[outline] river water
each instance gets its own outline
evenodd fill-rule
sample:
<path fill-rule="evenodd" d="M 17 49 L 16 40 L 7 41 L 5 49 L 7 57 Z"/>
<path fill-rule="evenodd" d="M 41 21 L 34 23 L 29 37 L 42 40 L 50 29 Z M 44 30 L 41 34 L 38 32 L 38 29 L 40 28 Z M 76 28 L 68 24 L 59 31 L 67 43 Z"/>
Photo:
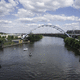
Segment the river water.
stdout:
<path fill-rule="evenodd" d="M 2 50 L 0 50 L 0 67 L 1 65 L 0 72 L 0 80 L 80 80 L 80 68 L 79 55 L 76 56 L 74 52 L 72 51 L 68 51 L 66 47 L 65 46 L 64 42 L 62 38 L 54 37 L 43 37 L 43 39 L 32 44 L 25 44 L 9 47 L 7 47 Z M 28 51 L 23 51 L 24 48 L 28 48 Z M 29 56 L 29 53 L 32 53 L 32 56 Z"/>

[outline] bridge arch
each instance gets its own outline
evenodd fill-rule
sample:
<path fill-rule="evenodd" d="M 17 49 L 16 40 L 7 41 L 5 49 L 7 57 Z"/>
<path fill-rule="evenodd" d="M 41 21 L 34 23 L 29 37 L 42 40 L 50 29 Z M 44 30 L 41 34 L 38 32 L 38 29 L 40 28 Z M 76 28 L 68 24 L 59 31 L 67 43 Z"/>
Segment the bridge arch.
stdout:
<path fill-rule="evenodd" d="M 69 37 L 70 37 L 68 33 L 67 33 L 62 29 L 57 26 L 51 25 L 42 25 L 38 27 L 31 30 L 28 34 L 29 34 L 33 31 L 39 28 L 44 27 L 50 27 L 54 28 L 59 31 L 64 33 L 65 34 Z M 25 38 L 27 35 L 26 33 Z"/>

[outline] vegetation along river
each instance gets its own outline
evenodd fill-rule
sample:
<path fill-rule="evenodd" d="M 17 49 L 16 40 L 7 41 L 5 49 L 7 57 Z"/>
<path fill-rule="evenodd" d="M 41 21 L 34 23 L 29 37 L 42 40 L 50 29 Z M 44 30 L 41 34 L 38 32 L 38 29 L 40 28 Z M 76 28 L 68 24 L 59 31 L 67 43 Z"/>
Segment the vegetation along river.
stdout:
<path fill-rule="evenodd" d="M 39 41 L 35 42 L 31 44 L 25 44 L 9 47 L 4 48 L 0 50 L 0 80 L 80 80 L 80 63 L 79 61 L 80 57 L 79 55 L 75 55 L 75 52 L 68 50 L 67 49 L 65 46 L 64 40 L 62 38 L 54 37 L 42 37 L 44 38 Z M 27 51 L 22 50 L 25 48 L 29 48 L 28 49 Z M 32 56 L 29 56 L 29 53 L 32 53 Z"/>

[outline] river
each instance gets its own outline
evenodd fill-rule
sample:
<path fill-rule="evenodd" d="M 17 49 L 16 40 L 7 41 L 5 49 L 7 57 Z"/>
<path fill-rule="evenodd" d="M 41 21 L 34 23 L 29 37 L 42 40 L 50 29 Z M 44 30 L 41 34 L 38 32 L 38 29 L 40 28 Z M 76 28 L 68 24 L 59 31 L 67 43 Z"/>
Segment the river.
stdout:
<path fill-rule="evenodd" d="M 65 46 L 64 42 L 62 38 L 54 37 L 42 37 L 44 38 L 39 41 L 35 42 L 31 44 L 25 44 L 9 47 L 7 47 L 2 50 L 0 50 L 0 67 L 1 65 L 0 72 L 0 80 L 80 80 L 80 63 L 79 61 L 80 57 L 79 55 L 75 55 L 75 52 L 68 50 L 67 49 Z M 28 51 L 23 51 L 24 48 L 28 48 Z M 29 56 L 29 53 L 32 53 L 32 56 Z"/>

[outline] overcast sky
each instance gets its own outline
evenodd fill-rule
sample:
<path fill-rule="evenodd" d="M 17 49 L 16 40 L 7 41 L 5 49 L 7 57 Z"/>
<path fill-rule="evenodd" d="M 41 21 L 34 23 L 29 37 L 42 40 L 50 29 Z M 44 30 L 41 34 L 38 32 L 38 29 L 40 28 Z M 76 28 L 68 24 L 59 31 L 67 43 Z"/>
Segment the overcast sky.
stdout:
<path fill-rule="evenodd" d="M 80 0 L 0 0 L 0 32 L 13 33 L 26 33 L 31 30 L 34 29 L 34 28 L 44 24 L 44 25 L 48 24 L 51 25 L 55 25 L 59 27 L 65 31 L 70 30 L 75 30 L 75 29 L 79 30 L 80 28 Z M 47 28 L 43 27 L 45 28 L 41 28 L 34 31 L 32 32 L 45 32 L 45 33 L 49 32 L 54 33 L 52 32 L 56 32 L 58 31 L 54 29 L 49 27 Z"/>

